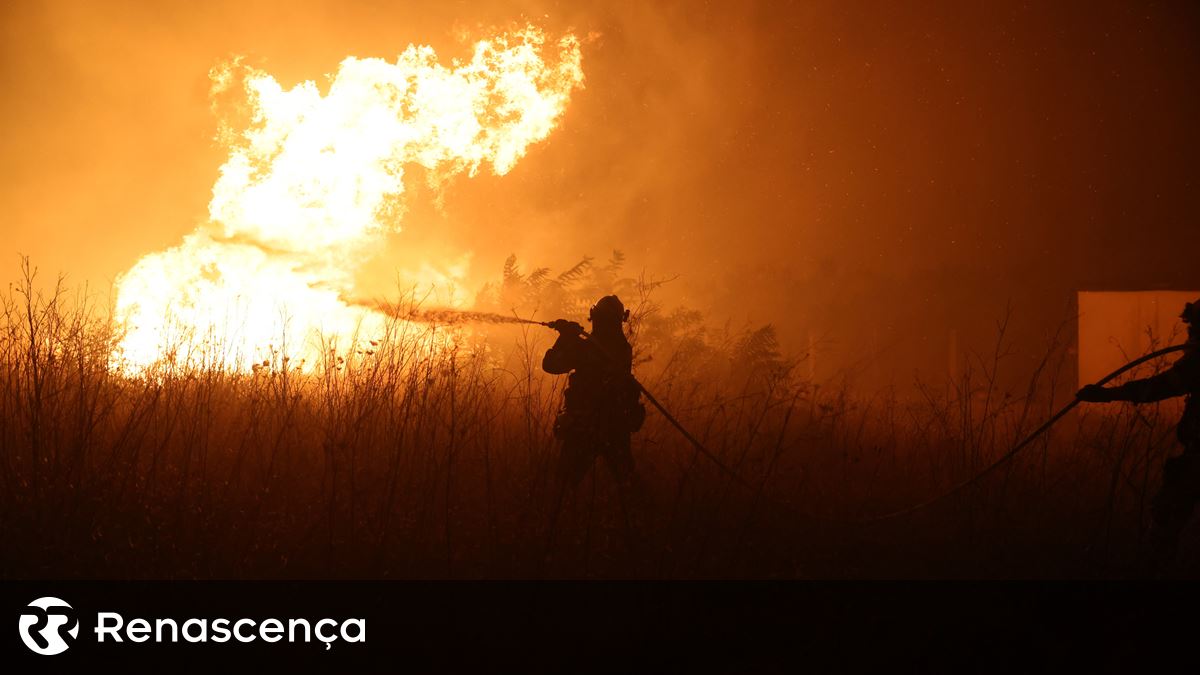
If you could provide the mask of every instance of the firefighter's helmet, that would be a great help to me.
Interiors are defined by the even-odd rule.
[[[1193,327],[1200,328],[1200,298],[1195,302],[1187,303],[1183,311],[1180,316],[1184,323],[1188,324]]]
[[[621,322],[628,321],[630,312],[624,306],[618,297],[614,295],[609,295],[602,298],[590,309],[589,318],[592,322],[603,321],[607,320]]]

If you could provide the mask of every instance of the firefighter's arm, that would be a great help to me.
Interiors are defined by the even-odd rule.
[[[1190,393],[1189,379],[1180,362],[1171,368],[1155,376],[1129,382],[1120,386],[1107,388],[1096,385],[1089,385],[1080,390],[1076,396],[1081,400],[1087,402],[1129,401],[1135,403],[1143,403],[1154,402]]]
[[[557,321],[552,325],[560,334],[553,346],[545,353],[542,364],[543,370],[551,374],[566,374],[578,366],[582,343],[582,329],[577,323]]]

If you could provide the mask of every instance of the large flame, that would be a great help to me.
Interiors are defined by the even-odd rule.
[[[135,370],[166,360],[244,369],[268,359],[314,363],[330,339],[346,341],[380,331],[385,315],[342,299],[353,296],[354,272],[382,243],[386,232],[397,230],[404,211],[405,168],[424,167],[427,179],[436,183],[462,173],[474,175],[487,164],[500,176],[510,170],[531,144],[546,138],[558,121],[574,88],[582,86],[580,43],[572,34],[548,46],[541,30],[531,27],[475,43],[470,61],[442,66],[430,46],[410,46],[395,60],[347,58],[340,65],[324,95],[311,80],[286,90],[269,74],[234,63],[212,72],[215,96],[243,84],[251,116],[247,128],[222,134],[230,153],[213,188],[208,222],[183,238],[181,245],[145,256],[117,280],[116,316],[125,333],[118,350],[121,368]],[[454,274],[430,265],[412,272],[428,281],[451,281]]]

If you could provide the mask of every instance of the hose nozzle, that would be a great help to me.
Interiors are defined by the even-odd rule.
[[[565,335],[582,335],[584,331],[583,327],[578,323],[564,319],[559,319],[542,324]]]

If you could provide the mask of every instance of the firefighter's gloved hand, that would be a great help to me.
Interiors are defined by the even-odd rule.
[[[1077,392],[1076,396],[1080,401],[1097,403],[1102,402],[1110,402],[1114,400],[1112,391],[1100,385],[1090,384],[1084,387]]]
[[[583,331],[583,327],[579,324],[575,322],[563,319],[559,319],[548,323],[549,327],[564,335],[579,336]]]

